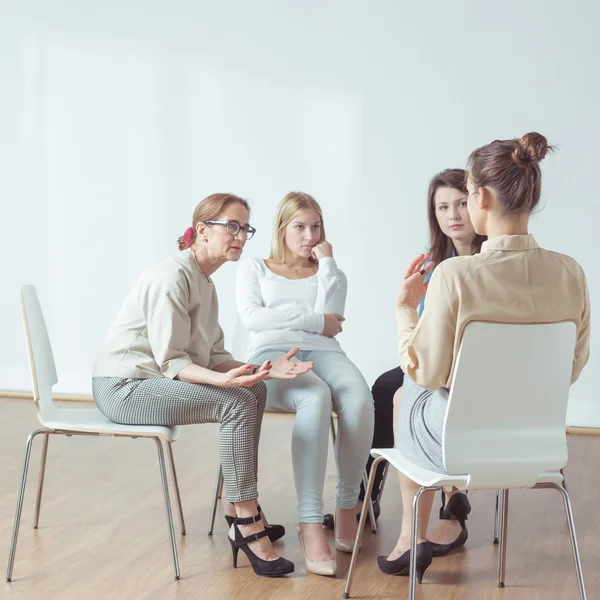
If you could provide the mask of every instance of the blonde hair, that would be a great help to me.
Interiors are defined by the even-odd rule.
[[[181,252],[191,246],[196,240],[196,227],[198,223],[215,219],[220,216],[228,205],[235,202],[239,203],[243,206],[250,212],[249,202],[233,194],[223,193],[215,193],[203,199],[196,207],[193,214],[191,231],[188,240],[185,239],[185,234],[178,238],[178,247]]]
[[[297,212],[304,209],[311,209],[318,213],[321,220],[321,235],[319,243],[323,242],[326,238],[322,212],[321,208],[317,201],[310,195],[302,192],[290,192],[283,198],[278,207],[275,217],[271,249],[271,253],[269,259],[279,263],[284,263],[286,246],[285,241],[285,230],[287,226],[293,219]]]

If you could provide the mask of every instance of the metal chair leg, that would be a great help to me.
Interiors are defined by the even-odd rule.
[[[501,508],[500,507],[501,515],[500,546],[499,582],[498,587],[505,588],[506,559],[507,545],[508,521],[509,499],[509,490],[506,489],[502,491]]]
[[[167,477],[163,449],[161,441],[158,437],[154,437],[157,448],[159,464],[162,482],[165,506],[173,559],[175,574],[175,579],[180,579],[180,573],[178,557],[171,509]]]
[[[33,528],[36,529],[38,528],[42,494],[44,482],[46,461],[49,438],[49,434],[44,434],[43,439],[42,454],[40,463],[40,467],[35,507]]]
[[[498,545],[499,541],[500,517],[500,490],[496,490],[495,516],[494,519],[494,532],[493,543]]]
[[[581,600],[587,600],[587,596],[583,574],[579,550],[577,540],[570,496],[567,489],[564,486],[553,483],[537,484],[534,488],[541,489],[555,489],[559,491],[563,497],[566,515],[569,528],[571,542],[575,565],[577,578]]]
[[[183,512],[177,475],[173,454],[172,446],[172,442],[166,442],[167,448],[175,493],[177,503],[178,513],[181,529],[182,535],[186,535],[186,530]]]
[[[17,504],[12,537],[6,575],[6,581],[9,582],[12,580],[12,574],[14,563],[21,516],[29,464],[31,452],[32,442],[37,435],[45,432],[45,429],[39,429],[31,432],[27,439],[20,486],[18,495]]]
[[[224,479],[221,475],[220,482],[220,483],[218,491],[218,499],[221,500],[223,496]]]
[[[419,501],[422,494],[426,491],[426,487],[420,487],[415,494],[413,498],[412,513],[411,544],[411,549],[409,573],[409,600],[414,600],[416,589],[416,577],[417,555],[416,551],[417,545],[417,541],[419,510]],[[408,507],[403,507],[403,511],[408,509]]]
[[[223,476],[222,467],[219,463],[219,466],[213,499],[210,522],[209,524],[208,535],[213,535],[214,524],[216,516],[217,507],[217,503],[220,496],[220,491],[223,485]]]
[[[564,489],[568,491],[566,476],[565,469],[563,468],[564,469],[560,469],[560,472],[563,477],[563,485]]]
[[[344,592],[344,598],[346,599],[350,598],[350,591],[355,568],[359,552],[362,545],[362,539],[364,532],[368,507],[368,503],[363,503],[363,507],[361,513],[359,522],[357,535],[352,555]],[[379,456],[374,461],[372,465],[370,474],[366,488],[365,496],[370,498],[374,484],[376,470],[378,465],[384,458],[383,456]]]
[[[420,487],[415,494],[413,498],[412,515],[411,544],[411,549],[415,549],[417,548],[419,508],[419,502],[422,494],[428,491],[437,491],[441,489],[440,487]],[[409,600],[414,600],[416,591],[416,579],[417,553],[413,550],[410,556],[409,585]],[[404,506],[402,510],[406,510]]]
[[[377,525],[375,517],[373,502],[371,497],[369,495],[368,507],[369,505],[369,514],[371,525],[372,533],[377,533]],[[366,469],[365,470],[362,477],[365,490],[368,483],[368,475]]]
[[[379,504],[381,505],[383,494],[384,488],[386,483],[387,477],[389,470],[389,463],[386,462],[386,463],[383,468],[383,472],[382,479],[380,486],[379,497],[378,495]]]
[[[333,414],[331,416],[330,426],[332,438],[332,442],[335,450],[335,448],[337,436]]]
[[[587,600],[587,597],[581,561],[577,540],[570,496],[566,487],[567,486],[556,486],[556,489],[558,489],[563,497],[568,524],[570,533],[572,548],[576,570],[579,589],[581,600]]]

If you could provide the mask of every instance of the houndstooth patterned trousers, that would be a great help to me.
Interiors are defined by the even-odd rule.
[[[220,423],[219,452],[223,473],[226,496],[230,502],[239,502],[257,498],[258,447],[262,420],[266,402],[266,386],[262,381],[251,388],[238,387],[222,388],[210,385],[189,383],[164,377],[141,379],[127,379],[115,377],[94,377],[92,381],[94,399],[100,411],[113,422],[132,425],[155,425],[168,426],[209,423]]]

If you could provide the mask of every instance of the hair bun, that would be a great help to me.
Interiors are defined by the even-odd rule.
[[[548,145],[547,139],[542,135],[536,132],[530,132],[521,137],[516,143],[512,155],[513,159],[518,163],[536,162],[540,162],[544,159],[548,152],[554,150],[554,147]]]

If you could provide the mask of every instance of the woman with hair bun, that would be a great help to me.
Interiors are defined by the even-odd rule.
[[[408,459],[424,468],[445,473],[442,451],[442,431],[454,368],[464,328],[471,321],[507,323],[549,323],[571,321],[576,325],[577,333],[571,380],[576,381],[589,357],[590,309],[585,275],[580,265],[571,257],[541,248],[529,231],[529,217],[540,201],[542,177],[539,164],[552,148],[540,133],[529,133],[519,139],[497,140],[474,151],[468,160],[468,210],[475,232],[488,237],[479,254],[449,258],[437,266],[427,285],[423,282],[434,266],[425,255],[417,256],[406,270],[397,301],[396,312],[401,366],[405,376],[396,429],[396,445]],[[399,540],[390,555],[377,558],[381,570],[388,574],[408,575],[411,549],[412,501],[419,485],[400,473],[403,518]],[[421,496],[420,520],[417,526],[417,578],[419,582],[432,560],[432,549],[426,535],[433,497],[432,491]],[[448,496],[445,510],[463,525],[471,508],[466,494],[455,489]],[[416,310],[427,289],[427,301],[420,319]]]

